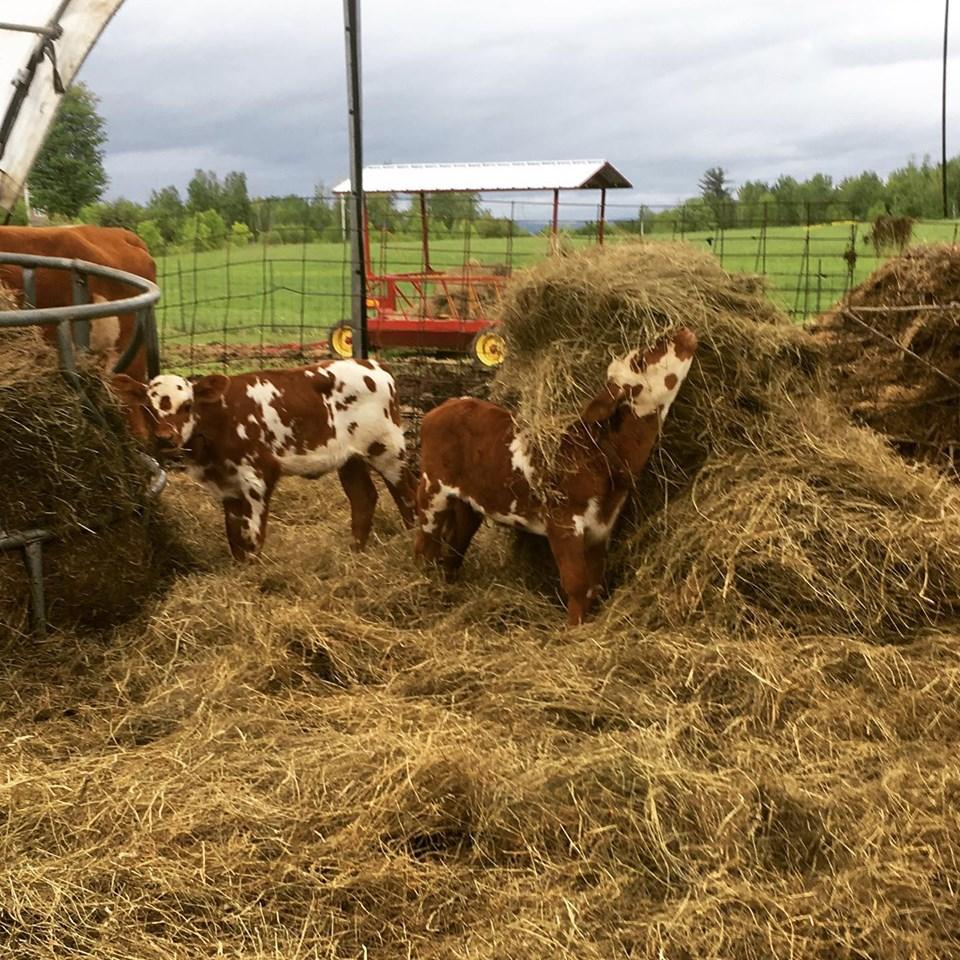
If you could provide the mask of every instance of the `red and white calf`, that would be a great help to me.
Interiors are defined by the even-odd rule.
[[[660,429],[692,363],[698,340],[686,327],[650,349],[635,350],[609,364],[606,384],[581,413],[581,420],[561,440],[556,476],[540,478],[508,411],[486,401],[464,398],[447,401],[424,416],[421,431],[421,475],[417,493],[418,528],[415,547],[417,555],[442,563],[449,577],[457,572],[473,536],[484,517],[548,538],[567,599],[568,624],[580,624],[602,585],[608,541],[635,478],[643,471],[659,436]]]
[[[176,375],[160,375],[145,385],[126,376],[114,377],[114,387],[126,407],[133,432],[143,439],[155,438],[160,451],[184,451],[190,476],[207,486],[223,504],[230,550],[237,560],[257,553],[263,545],[271,495],[281,474],[314,478],[336,469],[350,503],[354,546],[362,549],[371,529],[377,493],[370,475],[370,467],[382,476],[407,526],[413,524],[415,481],[405,462],[405,446],[394,380],[388,371],[374,361],[335,360],[299,369],[262,371],[233,376],[211,375],[192,381]]]

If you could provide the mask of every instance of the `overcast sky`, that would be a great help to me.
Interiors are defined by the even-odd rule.
[[[837,179],[868,168],[884,175],[911,157],[939,156],[943,0],[671,0],[483,0],[361,0],[366,163],[607,158],[637,186],[633,194],[617,193],[617,201],[663,203],[696,193],[698,176],[709,166],[723,165],[735,183],[787,173],[801,178],[821,170]],[[318,181],[330,186],[348,174],[343,17],[341,0],[126,0],[79,75],[102,98],[101,111],[108,124],[109,195],[145,200],[152,189],[172,183],[183,189],[196,168],[246,171],[251,194],[311,193]],[[960,154],[960,16],[948,74],[948,152]]]

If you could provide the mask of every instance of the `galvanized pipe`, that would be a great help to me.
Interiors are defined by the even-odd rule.
[[[35,635],[41,638],[45,637],[47,627],[43,581],[42,542],[38,540],[33,540],[24,546],[24,560],[30,582],[31,600],[31,613],[32,629]]]
[[[75,269],[71,271],[72,277],[72,296],[74,305],[82,305],[90,302],[89,290],[85,275]],[[73,339],[77,346],[83,349],[89,349],[90,341],[90,318],[77,318],[73,325]]]
[[[121,270],[79,260],[0,252],[0,264],[9,264],[26,268],[43,268],[73,270],[126,284],[144,292],[133,297],[115,301],[38,309],[34,308],[0,314],[0,327],[35,326],[57,323],[63,320],[88,320],[96,318],[134,312],[142,308],[151,306],[159,300],[160,290],[155,283]]]

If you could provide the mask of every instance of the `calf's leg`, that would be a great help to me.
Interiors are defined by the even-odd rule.
[[[448,520],[443,529],[443,536],[446,548],[443,558],[443,566],[447,579],[454,579],[463,563],[465,554],[473,537],[483,520],[483,516],[464,501],[454,499]]]
[[[549,543],[558,568],[562,588],[567,598],[567,623],[572,626],[582,623],[588,611],[590,603],[589,591],[590,587],[584,538],[569,527],[558,524],[548,524],[547,533]]]
[[[375,507],[378,497],[376,489],[370,475],[368,465],[358,458],[353,456],[338,471],[339,479],[350,503],[351,511],[351,530],[353,538],[353,548],[358,551],[364,548],[371,530]]]
[[[602,593],[604,582],[606,557],[609,544],[608,539],[589,544],[585,548],[585,555],[587,571],[587,599],[592,602]]]
[[[449,499],[446,495],[439,492],[439,487],[432,489],[425,475],[422,475],[417,487],[416,502],[418,523],[414,548],[415,556],[431,563],[437,562],[442,556],[444,545],[444,530],[452,521]]]
[[[410,529],[414,526],[416,513],[415,509],[417,481],[406,465],[402,465],[399,482],[394,483],[386,476],[381,474],[387,488],[397,507],[406,528]]]
[[[400,513],[406,527],[411,528],[414,524],[417,480],[406,464],[402,432],[397,425],[395,434],[385,434],[383,441],[377,441],[370,445],[367,454],[370,465],[380,474]]]
[[[224,498],[223,505],[227,537],[231,553],[236,560],[244,560],[259,553],[264,543],[271,496],[276,483],[276,477],[247,466],[241,468],[238,491],[233,495]]]

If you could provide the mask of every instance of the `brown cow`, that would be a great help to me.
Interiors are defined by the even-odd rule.
[[[0,252],[79,259],[123,270],[156,283],[156,267],[143,241],[135,234],[124,229],[83,225],[72,227],[0,227]],[[90,323],[90,348],[105,369],[110,369],[130,342],[134,324],[133,315],[99,317]],[[36,272],[36,308],[65,306],[73,303],[72,277],[69,271],[39,268]],[[113,301],[134,295],[137,291],[125,284],[90,275],[88,282],[91,302]],[[0,264],[0,281],[23,298],[22,268]],[[141,349],[134,357],[127,371],[131,376],[143,380],[146,376],[145,352]],[[45,326],[44,333],[48,339],[55,340],[55,327]]]
[[[415,550],[418,556],[442,563],[448,576],[456,575],[473,536],[485,517],[548,538],[567,599],[568,624],[580,624],[602,585],[608,540],[633,482],[647,464],[668,411],[690,368],[698,340],[693,332],[684,328],[649,350],[636,350],[609,364],[606,384],[582,412],[581,419],[560,441],[557,473],[543,485],[508,411],[489,402],[468,398],[449,400],[423,417],[421,432],[421,476],[417,492],[418,527]]]
[[[407,526],[413,525],[415,481],[405,463],[405,445],[394,381],[386,369],[373,361],[336,360],[296,369],[261,371],[233,376],[209,375],[192,382],[175,375],[157,376],[147,386],[120,374],[113,384],[128,412],[133,432],[142,438],[155,438],[161,451],[183,450],[190,475],[210,489],[222,501],[231,553],[238,560],[256,554],[263,545],[271,495],[281,474],[314,478],[336,469],[351,506],[353,546],[363,548],[370,531],[378,494],[369,473],[371,466],[384,480]]]

